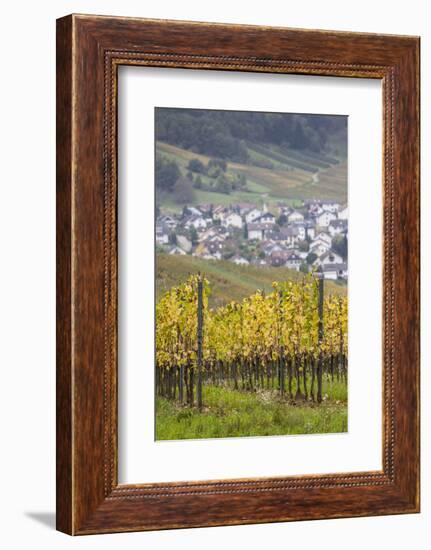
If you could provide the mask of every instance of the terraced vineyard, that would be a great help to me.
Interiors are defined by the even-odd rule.
[[[247,189],[226,194],[200,190],[196,190],[193,204],[208,202],[220,204],[229,204],[235,202],[253,202],[257,204],[266,202],[269,207],[276,204],[280,200],[294,204],[298,201],[313,198],[336,200],[341,203],[347,201],[347,163],[344,159],[315,153],[301,152],[291,149],[270,145],[252,144],[248,143],[247,148],[250,159],[248,163],[228,162],[228,168],[227,173],[231,175],[242,174],[247,177]],[[157,153],[168,159],[176,161],[184,176],[188,171],[187,167],[190,159],[198,159],[205,164],[209,163],[210,157],[158,141],[156,148]],[[178,209],[177,205],[168,202],[163,205],[172,210]],[[208,182],[206,176],[202,174],[201,178],[204,184]]]
[[[259,289],[266,292],[271,292],[273,282],[290,281],[294,282],[302,279],[302,274],[296,271],[281,267],[239,266],[229,261],[221,260],[215,261],[198,258],[188,255],[183,256],[164,254],[157,254],[156,269],[156,302],[171,288],[179,285],[182,281],[186,280],[191,273],[204,272],[211,278],[212,286],[212,291],[209,297],[209,303],[211,307],[218,307],[223,306],[232,301],[240,301]],[[328,280],[325,284],[325,290],[328,295],[347,297],[347,287]]]
[[[332,166],[327,170],[319,174],[319,191],[329,199],[342,199],[341,202],[347,202],[347,161],[342,161],[338,165]]]

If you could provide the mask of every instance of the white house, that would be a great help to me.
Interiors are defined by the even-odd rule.
[[[224,206],[220,205],[213,208],[213,219],[216,220],[220,220],[225,216],[228,211],[228,209]]]
[[[289,252],[286,250],[273,250],[269,256],[269,259],[270,263],[273,267],[277,267],[286,266],[286,263],[289,257]]]
[[[156,228],[156,244],[160,245],[167,244],[168,244],[169,240],[169,236],[167,232],[164,227],[157,225]]]
[[[226,240],[226,235],[216,234],[214,235],[209,235],[207,239],[204,239],[208,242],[216,242],[221,244],[222,243]]]
[[[288,206],[280,204],[278,208],[278,211],[280,215],[284,215],[286,216],[293,210]]]
[[[271,232],[274,224],[268,223],[251,223],[247,224],[248,240],[264,240],[267,232]]]
[[[299,212],[295,210],[288,214],[287,218],[289,223],[298,222],[303,222],[304,220],[304,215]]]
[[[319,226],[324,227],[328,227],[331,221],[337,219],[337,215],[335,213],[328,211],[323,211],[322,213],[317,216],[316,217],[316,222]]]
[[[332,241],[332,240],[329,234],[322,231],[316,235],[313,240],[313,242],[323,242],[321,243],[328,245],[330,248]]]
[[[247,223],[252,223],[262,216],[263,212],[260,210],[256,208],[252,208],[245,216],[245,219]]]
[[[200,215],[193,215],[187,219],[184,225],[185,228],[189,229],[193,226],[196,229],[205,229],[207,226],[207,222],[205,218]]]
[[[211,254],[214,255],[222,250],[223,246],[223,241],[213,238],[215,239],[210,239],[206,240],[203,244],[205,250]],[[200,247],[199,250],[201,250]]]
[[[320,241],[314,241],[310,246],[310,253],[312,252],[313,253],[320,257],[324,254],[330,250],[330,245],[327,244]]]
[[[170,255],[186,255],[186,252],[176,245],[172,247],[169,252]]]
[[[301,263],[302,265],[303,260],[299,255],[297,252],[293,251],[288,257],[286,261],[285,266],[291,269],[295,269],[295,270],[299,271],[300,267]]]
[[[214,226],[203,231],[203,232],[199,234],[199,241],[201,242],[213,237],[218,236],[218,234]]]
[[[331,250],[329,250],[323,254],[319,257],[319,261],[320,265],[324,266],[327,265],[339,264],[343,263],[343,258],[338,254]]]
[[[292,226],[296,228],[298,232],[298,236],[300,240],[305,240],[307,235],[307,229],[305,224],[303,223],[297,222]]]
[[[259,218],[255,220],[255,222],[260,223],[268,223],[275,224],[275,216],[271,213],[267,211],[268,212],[263,213]]]
[[[262,246],[261,250],[266,254],[264,255],[270,255],[274,252],[279,252],[283,250],[284,250],[283,246],[275,242],[271,241],[267,241],[266,243],[262,243]]]
[[[323,200],[325,201],[321,201],[321,206],[324,211],[326,211],[331,212],[335,214],[339,211],[340,207],[339,203],[335,201]]]
[[[280,233],[280,230],[275,230],[272,228],[276,227],[275,224],[267,224],[271,229],[266,230],[265,233],[265,239],[268,240],[276,242],[281,242],[284,240],[283,239]]]
[[[164,233],[160,233],[156,232],[156,244],[160,245],[167,244],[169,243],[169,239],[168,235]]]
[[[253,265],[261,266],[265,266],[267,265],[267,261],[266,259],[256,258],[254,259],[252,259],[250,263]]]
[[[246,259],[238,255],[234,255],[230,260],[231,261],[237,265],[248,265],[249,263],[250,262]]]
[[[338,219],[343,220],[348,220],[348,208],[347,206],[343,206],[338,212]]]
[[[306,229],[307,235],[309,239],[314,239],[316,234],[315,226],[313,221],[309,220],[306,220],[304,223]]]
[[[202,213],[199,209],[192,206],[187,206],[186,209],[189,215],[201,216],[202,214]]]
[[[241,228],[243,224],[242,218],[241,217],[238,213],[234,212],[230,212],[221,219],[221,224],[225,227],[232,227]]]
[[[167,227],[171,230],[176,227],[178,222],[171,216],[167,215],[162,215],[157,219],[157,223],[158,225],[162,225]]]
[[[210,218],[212,217],[212,212],[213,208],[212,204],[201,204],[197,207],[199,211],[203,216]]]
[[[187,253],[191,252],[192,248],[192,244],[188,238],[182,235],[177,235],[177,245],[183,250]]]
[[[311,215],[315,217],[319,215],[324,211],[320,204],[316,202],[313,203],[312,203],[308,206],[308,210]]]
[[[234,205],[234,209],[242,216],[246,214],[247,212],[251,211],[254,207],[255,206],[251,203],[243,202],[245,203],[236,203],[238,204]]]
[[[281,228],[280,233],[281,240],[288,246],[291,247],[295,246],[299,239],[300,241],[298,228],[294,226],[290,226],[292,227],[285,227]]]
[[[338,264],[332,264],[323,266],[323,274],[325,279],[330,280],[347,279],[348,275],[348,271],[346,263],[340,263]]]
[[[248,240],[263,240],[264,238],[264,234],[265,228],[264,224],[254,223],[247,223]]]

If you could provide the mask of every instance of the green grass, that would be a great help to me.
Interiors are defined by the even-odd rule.
[[[319,405],[310,402],[298,404],[292,403],[279,397],[277,392],[261,391],[255,393],[238,391],[214,386],[206,386],[203,390],[204,407],[201,413],[197,408],[180,405],[162,398],[156,398],[156,440],[166,440],[281,435],[332,433],[347,432],[347,389],[345,384],[334,382],[330,389],[326,380],[323,389],[323,395],[327,392],[332,396]]]
[[[189,255],[181,256],[177,255],[173,256],[166,254],[156,254],[156,295],[157,301],[169,289],[182,283],[193,273],[202,272],[210,282],[212,293],[210,297],[210,307],[217,307],[232,301],[239,301],[260,289],[270,292],[274,281],[299,280],[304,276],[296,271],[278,267],[248,266],[238,266],[232,262],[221,260],[214,261],[197,258]],[[347,296],[347,287],[335,283],[331,281],[325,281],[325,293]]]

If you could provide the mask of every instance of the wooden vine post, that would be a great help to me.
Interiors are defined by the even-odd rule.
[[[322,362],[323,362],[321,346],[323,339],[323,316],[324,294],[324,278],[323,274],[320,270],[317,274],[318,282],[318,337],[319,353],[317,375],[317,399],[318,403],[322,403]]]
[[[198,279],[198,284],[197,288],[198,292],[197,309],[197,404],[199,409],[202,409],[202,363],[203,325],[203,283],[201,274],[199,272]]]
[[[278,334],[279,368],[280,368],[279,375],[279,382],[280,394],[284,396],[285,388],[285,375],[284,352],[285,352],[282,337],[282,329],[284,320],[283,311],[283,292],[279,290],[278,301],[278,311],[279,315],[278,324]]]

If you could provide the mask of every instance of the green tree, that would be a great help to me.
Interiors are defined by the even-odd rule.
[[[243,235],[244,239],[247,240],[248,238],[248,224],[246,223],[244,224]]]
[[[342,235],[337,235],[333,237],[332,242],[332,249],[343,258],[344,262],[347,259],[348,255],[348,240],[346,236]]]
[[[193,187],[196,189],[202,189],[203,185],[203,184],[201,176],[198,175],[195,179],[194,182]]]
[[[189,204],[193,202],[195,198],[195,194],[191,181],[185,178],[180,177],[175,184],[173,190],[173,194],[175,201],[181,204]]]
[[[230,194],[232,189],[232,186],[229,180],[224,174],[220,174],[217,179],[214,187],[217,192],[226,194]]]
[[[194,158],[189,161],[188,166],[188,170],[200,174],[204,174],[205,172],[205,166],[198,158]]]
[[[155,171],[156,187],[164,191],[172,191],[176,183],[181,176],[181,172],[176,162],[174,161],[170,161],[159,155],[156,159]]]
[[[225,160],[221,159],[210,159],[208,162],[207,168],[207,172],[210,177],[218,177],[221,173],[222,172],[226,172],[227,170],[227,164]]]
[[[277,222],[278,225],[282,226],[287,223],[288,219],[286,215],[286,214],[283,213],[278,217]]]
[[[223,259],[227,260],[234,256],[236,252],[235,246],[231,243],[226,243],[223,249],[222,254]]]
[[[197,229],[192,225],[190,229],[190,239],[193,245],[194,245],[198,244],[199,239]]]
[[[309,243],[305,240],[301,240],[303,241],[299,241],[298,245],[298,249],[302,252],[308,252],[309,250]]]
[[[304,262],[300,265],[300,271],[303,273],[308,273],[309,269],[308,263]]]
[[[307,255],[306,260],[306,261],[308,265],[312,265],[315,261],[317,259],[317,255],[313,252],[311,252]]]
[[[298,150],[312,151],[323,154],[328,151],[337,152],[342,155],[346,155],[347,118],[324,115],[308,115],[225,111],[194,109],[171,109],[157,108],[155,120],[156,139],[192,151],[210,156],[242,162],[250,162],[247,144],[273,144]],[[265,162],[265,158],[258,158],[260,163]],[[331,159],[331,163],[336,163],[336,159]],[[251,163],[256,163],[256,158]]]
[[[245,175],[243,174],[237,174],[235,178],[233,180],[232,185],[233,189],[247,190],[247,179]]]

